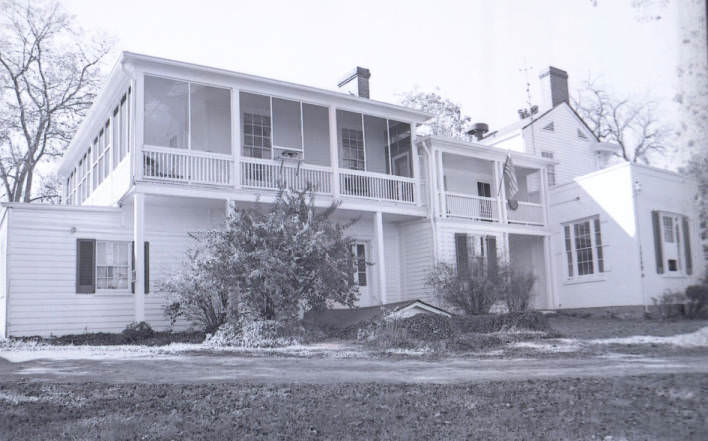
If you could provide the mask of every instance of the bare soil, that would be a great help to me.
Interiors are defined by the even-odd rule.
[[[191,385],[79,384],[13,383],[0,384],[0,439],[149,440],[191,439],[200,440],[252,439],[345,440],[375,439],[584,440],[703,440],[708,439],[708,376],[701,374],[629,376],[627,377],[509,381],[451,385],[431,384],[398,385],[394,384],[265,385],[245,384]]]

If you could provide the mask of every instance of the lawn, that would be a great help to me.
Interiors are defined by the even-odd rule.
[[[548,315],[550,325],[555,331],[568,338],[593,339],[624,337],[639,335],[666,336],[691,333],[708,326],[708,320],[686,320],[629,319],[571,316],[562,314]]]
[[[511,381],[448,385],[425,384],[409,385],[375,384],[283,385],[221,384],[217,385],[51,384],[30,382],[0,384],[0,439],[26,440],[41,439],[103,440],[240,439],[334,439],[338,440],[371,439],[469,439],[492,440],[504,439],[631,440],[708,440],[708,376],[695,374],[627,377]]]

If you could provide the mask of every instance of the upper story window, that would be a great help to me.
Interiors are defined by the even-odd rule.
[[[657,269],[657,273],[661,274],[665,273],[671,275],[688,275],[692,274],[692,258],[690,232],[688,217],[673,213],[658,211],[654,211],[652,214],[653,219],[655,250]]]
[[[144,144],[153,146],[195,150],[225,154],[231,154],[231,117],[230,90],[181,81],[149,76],[145,76],[144,115]]]
[[[298,101],[244,92],[240,92],[240,98],[242,154],[246,157],[270,159],[280,159],[285,155],[298,157],[307,163],[326,166],[330,166],[329,151],[329,117],[328,108]]]
[[[550,123],[543,127],[543,130],[549,131],[553,132],[554,130],[554,122],[550,122]]]
[[[412,163],[411,132],[410,124],[342,110],[337,110],[337,133],[340,155],[340,166],[344,168],[390,174],[407,177],[412,177]]]
[[[580,129],[578,127],[577,132],[577,137],[581,139],[586,140],[588,139],[587,135]]]
[[[551,164],[546,167],[547,171],[548,183],[549,186],[556,186],[556,175],[555,164]],[[554,153],[549,151],[542,151],[541,154],[542,158],[554,160]]]

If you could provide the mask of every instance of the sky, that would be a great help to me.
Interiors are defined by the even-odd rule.
[[[658,101],[670,122],[680,118],[672,100],[678,87],[676,74],[679,63],[681,0],[655,0],[652,7],[639,10],[631,5],[634,0],[585,0],[365,1],[232,1],[128,0],[116,1],[64,0],[63,5],[87,31],[102,31],[116,38],[116,51],[126,50],[233,70],[335,90],[337,81],[357,64],[371,69],[371,98],[396,103],[401,94],[412,89],[435,90],[459,103],[472,120],[488,122],[493,130],[517,120],[517,109],[527,106],[526,82],[530,83],[531,103],[540,104],[538,73],[551,65],[568,71],[571,93],[582,86],[584,80],[594,79],[616,95]],[[645,19],[660,14],[661,20]]]

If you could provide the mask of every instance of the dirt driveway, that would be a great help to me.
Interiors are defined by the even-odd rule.
[[[54,359],[42,358],[41,351],[32,359],[12,363],[0,355],[0,376],[3,382],[15,381],[180,384],[237,382],[274,384],[281,383],[313,383],[322,384],[371,382],[384,383],[462,383],[514,379],[535,379],[569,377],[607,377],[650,374],[687,373],[708,374],[708,354],[676,355],[653,357],[622,354],[608,354],[601,356],[552,359],[449,359],[429,361],[412,359],[347,359],[252,357],[228,354],[201,354],[155,355],[124,358],[112,357],[85,359]]]

